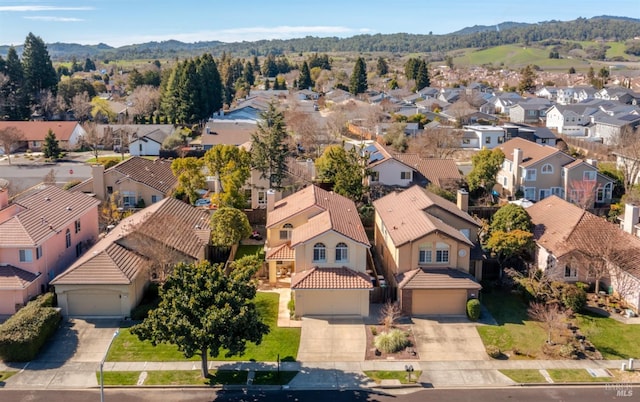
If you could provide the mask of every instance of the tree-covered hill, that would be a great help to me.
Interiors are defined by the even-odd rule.
[[[640,20],[626,17],[598,16],[589,19],[581,18],[571,21],[547,21],[534,24],[507,22],[499,25],[499,30],[494,26],[475,26],[445,35],[427,35],[402,33],[390,34],[360,35],[347,38],[327,37],[308,37],[285,40],[264,40],[252,42],[225,43],[217,41],[186,43],[173,40],[130,45],[117,48],[113,48],[103,44],[87,46],[75,44],[53,43],[46,45],[53,60],[68,60],[74,56],[79,59],[87,57],[98,58],[125,59],[184,57],[196,56],[208,51],[217,57],[224,52],[240,56],[263,56],[269,54],[277,55],[295,52],[384,52],[407,53],[445,52],[453,50],[469,48],[485,48],[513,44],[523,44],[528,45],[536,42],[552,40],[587,41],[626,41],[640,36]],[[0,55],[6,56],[8,46],[0,46]],[[20,54],[22,45],[15,48]]]

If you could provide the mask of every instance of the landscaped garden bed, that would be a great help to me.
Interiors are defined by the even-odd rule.
[[[382,309],[380,315],[381,316],[380,323],[376,325],[368,325],[366,328],[367,346],[365,356],[365,360],[418,360],[419,358],[415,345],[415,339],[410,325],[398,323],[401,317],[401,312],[397,304],[393,303],[386,303]]]
[[[406,334],[407,346],[394,353],[388,353],[377,348],[375,344],[375,337],[380,334],[386,331],[385,325],[366,325],[367,343],[367,347],[365,355],[365,360],[420,360],[415,346],[415,340],[410,325],[395,325],[394,328],[403,332]]]

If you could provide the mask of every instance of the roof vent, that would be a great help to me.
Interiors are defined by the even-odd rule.
[[[46,196],[45,199],[45,201],[50,201],[51,200],[50,197]]]
[[[71,211],[73,209],[69,206],[67,206],[66,209],[67,211]]]

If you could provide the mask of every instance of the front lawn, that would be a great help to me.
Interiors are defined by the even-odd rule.
[[[600,352],[605,359],[620,359],[637,358],[640,354],[640,344],[637,339],[640,339],[640,325],[628,324],[621,323],[611,318],[601,316],[594,313],[587,312],[580,314],[576,314],[576,325],[580,331]]]
[[[16,371],[0,371],[0,382],[4,382],[5,381],[12,376],[18,372]]]
[[[226,370],[210,371],[208,378],[202,378],[200,370],[193,370],[189,371],[148,371],[144,385],[239,385],[246,384],[247,380],[247,371],[234,371]]]
[[[408,373],[405,371],[385,371],[379,370],[377,371],[364,371],[364,374],[370,378],[377,383],[380,384],[382,380],[399,380],[401,384],[405,384],[416,383],[422,372],[420,371],[415,371],[411,372],[411,382],[408,378]]]
[[[593,377],[587,370],[583,369],[548,369],[547,371],[554,382],[560,383],[579,382],[612,382],[613,379],[610,377]]]
[[[246,245],[240,244],[238,247],[235,257],[236,260],[238,260],[245,256],[250,255],[257,255],[259,258],[264,259],[264,245]]]
[[[216,358],[210,358],[210,360],[239,361],[276,361],[279,356],[282,361],[294,361],[297,355],[300,338],[300,328],[278,328],[277,323],[278,305],[279,297],[278,293],[258,292],[255,301],[257,308],[261,315],[265,324],[269,326],[270,332],[264,336],[261,345],[248,343],[244,354],[240,356],[225,357],[223,352]],[[108,356],[108,361],[178,361],[185,360],[184,356],[174,345],[160,344],[154,347],[147,341],[139,341],[137,337],[132,335],[128,329],[121,329],[120,333],[113,343]],[[200,360],[199,356],[194,356],[189,360]]]
[[[297,371],[256,371],[255,376],[253,381],[253,385],[285,385],[289,383],[298,373]]]
[[[527,307],[519,295],[512,293],[494,291],[494,292],[482,295],[481,301],[490,312],[497,322],[498,326],[478,326],[477,329],[485,347],[492,345],[497,347],[504,353],[508,354],[510,358],[518,359],[535,358],[542,354],[542,348],[547,338],[547,334],[538,322],[530,320],[527,313]]]
[[[103,374],[103,381],[105,386],[128,386],[137,385],[138,380],[140,376],[140,371],[105,371]],[[98,371],[96,374],[98,384],[100,384],[100,374]]]
[[[548,383],[544,377],[540,372],[540,370],[534,369],[501,369],[500,372],[508,377],[514,381],[518,383]]]

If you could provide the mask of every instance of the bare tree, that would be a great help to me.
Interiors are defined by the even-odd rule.
[[[569,198],[571,202],[579,206],[584,209],[592,207],[595,199],[597,182],[596,180],[588,181],[590,180],[572,180],[570,183],[570,193]]]
[[[461,99],[456,102],[446,109],[446,114],[454,118],[455,120],[456,128],[462,128],[463,125],[466,124],[467,118],[471,113],[477,112],[477,108],[475,108],[465,99]]]
[[[74,112],[75,118],[82,122],[89,119],[93,106],[87,92],[83,92],[74,96],[70,105]]]
[[[558,303],[542,303],[532,302],[528,310],[528,315],[533,319],[540,322],[547,331],[548,336],[547,343],[552,344],[552,334],[554,330],[558,330],[564,326],[568,315],[565,311],[562,310]]]
[[[326,115],[326,121],[328,132],[331,138],[332,142],[335,142],[345,134],[348,120],[346,113],[339,106]]]
[[[40,91],[40,95],[38,98],[38,104],[34,106],[37,110],[33,111],[39,111],[46,119],[50,119],[58,110],[55,96],[54,96],[50,90],[46,89]]]
[[[380,312],[380,323],[384,326],[387,331],[391,329],[396,323],[398,319],[402,316],[402,312],[398,304],[390,301],[384,304]]]
[[[408,150],[409,153],[416,153],[425,158],[433,158],[444,159],[451,158],[461,146],[463,131],[446,127],[426,128],[422,134],[415,138],[410,140]]]
[[[5,153],[8,157],[9,164],[11,164],[11,154],[15,147],[22,141],[24,141],[24,136],[22,132],[16,126],[10,126],[0,130],[0,143]]]
[[[160,98],[160,93],[159,89],[149,85],[143,85],[135,88],[129,97],[129,99],[133,104],[132,110],[134,115],[148,116],[150,115],[159,108]]]
[[[296,102],[293,107],[293,108],[285,112],[285,121],[287,128],[292,131],[295,141],[303,147],[307,153],[314,152],[316,157],[320,155],[322,144],[327,142],[326,134],[321,131],[317,121],[312,114],[301,110]]]
[[[111,137],[107,134],[109,131],[104,132],[101,134],[95,122],[87,121],[82,124],[86,134],[82,139],[82,144],[87,147],[90,148],[97,162],[99,156],[99,151],[108,147],[112,145],[111,142]]]
[[[619,135],[613,138],[614,148],[621,156],[618,160],[617,168],[622,171],[624,179],[624,187],[625,193],[629,193],[633,185],[634,185],[640,174],[640,127],[634,130],[628,126],[621,130]]]

